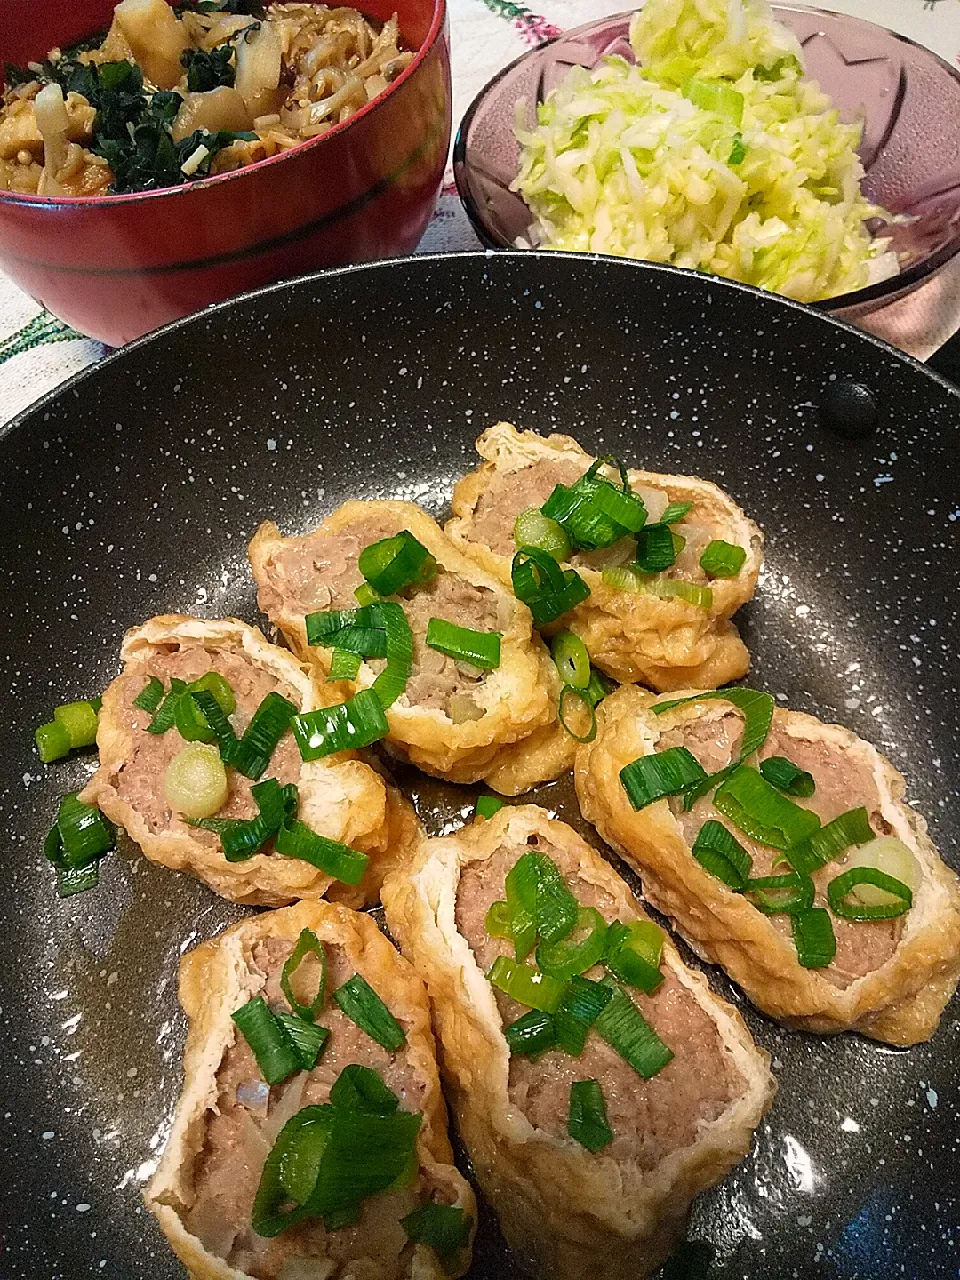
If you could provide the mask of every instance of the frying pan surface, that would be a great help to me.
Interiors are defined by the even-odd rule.
[[[244,914],[191,880],[148,864],[126,841],[104,864],[99,890],[61,903],[40,849],[60,794],[81,785],[94,765],[89,756],[44,768],[32,750],[32,732],[59,702],[100,692],[116,672],[123,629],[170,609],[259,620],[244,548],[261,518],[303,533],[346,498],[409,497],[441,516],[456,478],[474,464],[473,439],[496,419],[574,434],[585,448],[656,470],[697,474],[720,482],[765,529],[768,550],[757,599],[739,615],[755,664],[749,681],[794,708],[843,722],[891,756],[946,860],[958,866],[957,697],[960,394],[907,358],[827,317],[736,285],[649,265],[524,252],[409,259],[288,283],[202,314],[127,349],[40,404],[0,436],[0,629],[0,829],[3,845],[0,909],[0,1152],[0,1273],[8,1280],[92,1276],[168,1280],[183,1274],[139,1200],[166,1136],[179,1087],[184,1021],[175,997],[179,955]],[[939,1280],[957,1275],[960,1246],[958,1183],[960,1003],[953,1001],[932,1044],[901,1052],[851,1035],[830,1039],[783,1031],[748,1007],[718,971],[709,972],[714,988],[740,1006],[757,1040],[772,1053],[781,1091],[743,1164],[696,1203],[684,1256],[668,1266],[668,1276]],[[447,829],[472,808],[473,792],[398,773],[431,830]],[[508,1280],[516,1274],[488,1216],[479,1239],[472,1280]],[[582,828],[569,784],[559,782],[532,796]]]

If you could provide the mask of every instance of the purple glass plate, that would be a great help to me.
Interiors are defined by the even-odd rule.
[[[775,6],[775,15],[796,34],[804,50],[807,73],[818,82],[846,121],[864,115],[864,131],[860,152],[866,173],[863,188],[868,198],[895,214],[910,215],[911,222],[873,228],[889,236],[902,264],[899,276],[814,305],[850,318],[863,317],[914,290],[960,251],[960,74],[933,53],[906,38],[856,18],[814,9]],[[531,225],[531,213],[520,197],[509,189],[519,167],[518,145],[514,136],[516,102],[525,101],[530,122],[536,107],[575,64],[590,68],[612,53],[634,60],[627,36],[631,13],[620,13],[577,28],[514,61],[481,91],[464,117],[454,147],[454,172],[460,197],[482,243],[493,248],[514,247]]]

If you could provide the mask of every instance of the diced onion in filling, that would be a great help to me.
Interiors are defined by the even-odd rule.
[[[921,879],[921,872],[916,857],[906,844],[893,836],[881,836],[876,839],[854,849],[844,865],[844,871],[859,867],[874,868],[902,882],[915,894]],[[850,890],[850,897],[865,906],[888,906],[892,900],[891,895],[879,887],[861,883]]]
[[[218,747],[197,741],[185,746],[170,763],[164,777],[164,794],[171,809],[187,818],[196,820],[210,817],[218,811],[228,799],[228,784],[226,770],[220,756]]]

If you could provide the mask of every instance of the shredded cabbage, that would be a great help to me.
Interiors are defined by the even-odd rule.
[[[774,20],[767,0],[650,0],[631,22],[630,41],[639,65],[611,56],[593,71],[575,66],[539,107],[535,126],[526,126],[524,104],[518,104],[516,131],[522,163],[514,186],[535,214],[529,241],[543,248],[604,253],[675,264],[742,281],[805,302],[836,296],[897,273],[898,264],[885,239],[871,239],[866,220],[891,217],[860,192],[863,170],[857,154],[861,124],[844,125],[816,83],[804,79],[800,48],[792,34]]]

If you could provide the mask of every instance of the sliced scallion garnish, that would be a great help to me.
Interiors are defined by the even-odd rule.
[[[610,925],[606,936],[603,960],[607,969],[622,981],[649,994],[655,992],[664,980],[659,968],[663,943],[663,931],[651,921],[640,920],[625,924],[619,920]]]
[[[430,1203],[419,1207],[400,1220],[409,1241],[429,1246],[441,1259],[449,1264],[469,1240],[471,1226],[470,1219],[461,1207],[453,1205]]]
[[[652,708],[653,714],[660,716],[679,707],[706,700],[728,701],[744,716],[744,730],[738,759],[742,760],[760,749],[769,734],[775,705],[773,695],[746,688],[728,688],[699,693],[687,698],[658,701]]]
[[[54,711],[54,722],[60,724],[67,733],[71,749],[79,749],[96,744],[98,715],[89,699],[59,705]]]
[[[815,887],[810,876],[793,873],[748,879],[743,888],[744,896],[764,914],[793,914],[807,910],[813,906],[815,895]]]
[[[336,649],[356,655],[366,660],[386,658],[387,654],[387,639],[385,631],[377,627],[348,626],[335,634]]]
[[[572,632],[564,630],[558,633],[551,642],[551,655],[556,666],[563,685],[579,691],[586,690],[590,682],[591,670],[589,654],[582,640]]]
[[[565,731],[579,743],[589,743],[595,740],[597,731],[596,714],[596,704],[588,695],[587,689],[580,689],[565,685],[561,690],[558,705],[558,718]],[[570,710],[569,704],[572,700],[584,707],[589,718],[585,733],[579,734],[569,721]]]
[[[313,830],[305,823],[291,817],[280,827],[275,840],[275,850],[280,855],[305,861],[324,873],[343,883],[355,885],[361,881],[369,862],[369,856],[346,845],[321,835]]]
[[[411,675],[413,659],[413,641],[412,632],[401,606],[392,602],[382,602],[375,606],[385,634],[387,665],[374,681],[372,690],[384,710],[390,707],[403,692]]]
[[[553,1017],[548,1013],[537,1010],[530,1010],[502,1030],[511,1054],[516,1055],[531,1055],[540,1053],[554,1047],[557,1041]]]
[[[852,845],[863,845],[874,839],[875,834],[870,826],[866,808],[862,806],[845,812],[812,832],[806,840],[786,850],[788,862],[799,872],[811,874],[841,854]]]
[[[275,779],[269,778],[251,787],[250,793],[259,810],[258,817],[251,819],[187,819],[188,825],[213,832],[219,836],[225,858],[230,862],[244,861],[259,851],[271,838],[276,836],[283,824],[291,820],[298,806],[298,793],[295,784],[282,785]]]
[[[807,799],[815,793],[815,781],[810,773],[801,769],[783,756],[771,756],[760,763],[760,773],[769,782],[785,794]]]
[[[795,804],[780,793],[753,768],[741,765],[721,783],[713,799],[714,806],[739,829],[758,842],[789,853],[820,828],[820,819],[816,814]]]
[[[578,975],[572,978],[553,1018],[555,1036],[558,1046],[571,1056],[579,1056],[584,1050],[588,1033],[612,996],[612,987],[604,983],[596,982]]]
[[[669,526],[679,522],[685,518],[692,509],[694,504],[691,502],[670,502],[660,518],[659,523]]]
[[[363,549],[358,558],[359,571],[372,589],[382,597],[392,596],[409,586],[429,582],[437,575],[436,561],[429,551],[407,530],[402,530],[397,535],[374,542]]]
[[[300,1055],[277,1018],[270,1009],[263,997],[257,996],[232,1014],[232,1018],[244,1036],[254,1055],[266,1083],[272,1086],[278,1084],[300,1068]]]
[[[562,570],[549,554],[531,547],[519,549],[513,558],[511,573],[512,583],[515,596],[530,609],[535,626],[540,627],[547,625],[571,610],[589,596],[590,590],[574,569]]]
[[[328,1028],[318,1025],[294,1013],[278,1012],[274,1016],[290,1042],[297,1056],[300,1069],[310,1071],[315,1067],[325,1048],[331,1034]]]
[[[686,747],[670,747],[662,752],[640,757],[620,770],[620,780],[633,808],[639,810],[660,799],[682,793],[706,780],[707,775],[696,759]]]
[[[71,867],[78,868],[99,858],[115,847],[116,829],[113,823],[95,807],[87,805],[80,801],[76,793],[69,793],[61,800],[56,823],[66,860]]]
[[[900,880],[876,868],[863,866],[849,869],[832,880],[826,889],[830,908],[841,918],[859,921],[867,921],[898,918],[912,907],[913,897],[911,889]],[[871,885],[889,896],[887,902],[868,905],[848,897],[859,885]]]
[[[170,688],[154,713],[147,730],[150,734],[161,735],[173,727],[177,705],[180,697],[187,688],[186,682],[176,677],[171,677]]]
[[[215,670],[211,670],[192,682],[188,687],[190,693],[203,692],[211,693],[225,716],[233,714],[236,709],[236,700],[232,689],[225,677]]]
[[[332,654],[330,667],[327,679],[331,681],[344,680],[356,680],[362,660],[361,655],[335,647]]]
[[[479,631],[460,626],[441,618],[431,618],[428,622],[425,639],[426,645],[436,651],[457,661],[461,661],[483,670],[491,670],[500,667],[502,634],[498,632]]]
[[[482,795],[477,798],[475,806],[475,812],[476,816],[487,820],[504,807],[504,801],[492,795]]]
[[[836,939],[828,911],[824,908],[812,907],[805,910],[797,911],[790,916],[800,965],[805,968],[812,969],[827,967],[834,959],[836,952]]]
[[[680,579],[674,579],[654,574],[645,574],[633,565],[607,566],[602,571],[601,576],[604,583],[614,590],[653,595],[665,599],[678,599],[701,608],[711,609],[713,602],[712,588]]]
[[[153,713],[157,708],[164,697],[164,689],[162,681],[156,675],[151,675],[141,691],[131,702],[138,708]]]
[[[313,931],[305,928],[301,932],[293,950],[284,963],[282,970],[280,983],[282,991],[293,1011],[306,1020],[313,1022],[324,1005],[326,990],[327,968],[326,953],[323,946]],[[296,974],[302,963],[312,956],[319,962],[319,975],[313,1000],[301,1002],[293,991],[293,982]]]
[[[190,702],[196,710],[209,731],[208,741],[217,743],[223,763],[232,763],[232,755],[237,745],[237,738],[221,702],[209,688],[191,690],[182,696],[180,702]]]
[[[369,627],[374,625],[372,608],[368,605],[355,609],[339,611],[333,610],[318,611],[307,614],[304,620],[308,645],[331,646],[336,633],[348,628],[357,627]]]
[[[65,727],[54,720],[39,726],[35,731],[35,742],[40,759],[44,763],[51,763],[68,755],[71,748],[69,735]]]
[[[571,552],[570,542],[563,528],[558,522],[543,515],[539,508],[531,508],[524,511],[517,517],[514,528],[514,540],[518,549],[531,548],[545,552],[559,562],[567,560]]]
[[[396,1052],[406,1043],[406,1037],[402,1027],[380,997],[360,974],[355,974],[334,992],[334,999],[341,1011],[374,1041],[390,1052]]]
[[[646,522],[647,514],[643,501],[630,490],[625,471],[621,470],[622,489],[597,474],[604,460],[598,460],[571,486],[557,485],[541,509],[542,514],[557,521],[564,529],[573,547],[590,551],[608,546],[630,533],[637,533]]]
[[[504,956],[497,956],[487,976],[493,985],[519,1003],[542,1012],[553,1014],[558,1008],[565,991],[565,984],[522,963],[515,962]]]
[[[562,982],[569,982],[571,978],[584,972],[599,962],[603,956],[607,925],[597,909],[580,907],[578,911],[574,932],[552,943],[543,942],[537,947],[536,956],[537,964],[541,971]]]
[[[636,562],[639,569],[646,573],[656,573],[664,571],[673,565],[683,544],[683,540],[674,535],[666,524],[661,523],[648,526],[638,533]]]
[[[228,763],[249,779],[258,780],[267,768],[275,749],[297,713],[296,705],[275,691],[266,695],[259,705],[243,735],[230,750]]]
[[[751,857],[724,825],[717,820],[711,819],[704,823],[697,835],[692,848],[693,856],[705,869],[735,890],[742,890],[750,874],[752,863]]]
[[[385,1083],[377,1071],[359,1064],[350,1064],[343,1069],[331,1089],[329,1098],[332,1105],[350,1110],[382,1115],[392,1114],[398,1110],[399,1098]]]
[[[608,1121],[602,1087],[597,1079],[589,1079],[584,1081],[577,1081],[571,1084],[569,1105],[568,1132],[579,1144],[592,1152],[597,1152],[613,1141],[613,1134]]]
[[[43,848],[44,857],[52,864],[57,873],[58,895],[63,899],[88,891],[96,887],[99,881],[99,857],[72,866],[64,851],[59,829],[56,823],[45,838]]]
[[[661,1071],[674,1057],[673,1051],[663,1042],[620,986],[613,984],[611,998],[596,1020],[595,1027],[599,1035],[645,1079],[650,1079]]]
[[[712,540],[701,555],[699,563],[704,572],[714,578],[731,578],[737,576],[745,562],[747,554],[744,548],[729,543],[723,540]]]
[[[386,736],[390,730],[379,698],[373,689],[363,689],[343,703],[294,716],[291,725],[303,760],[308,762],[345,750],[362,748]]]
[[[211,745],[215,740],[215,735],[208,723],[205,715],[188,688],[177,698],[174,709],[174,724],[181,737],[186,743],[199,742]],[[217,702],[212,694],[208,694],[212,701]]]

